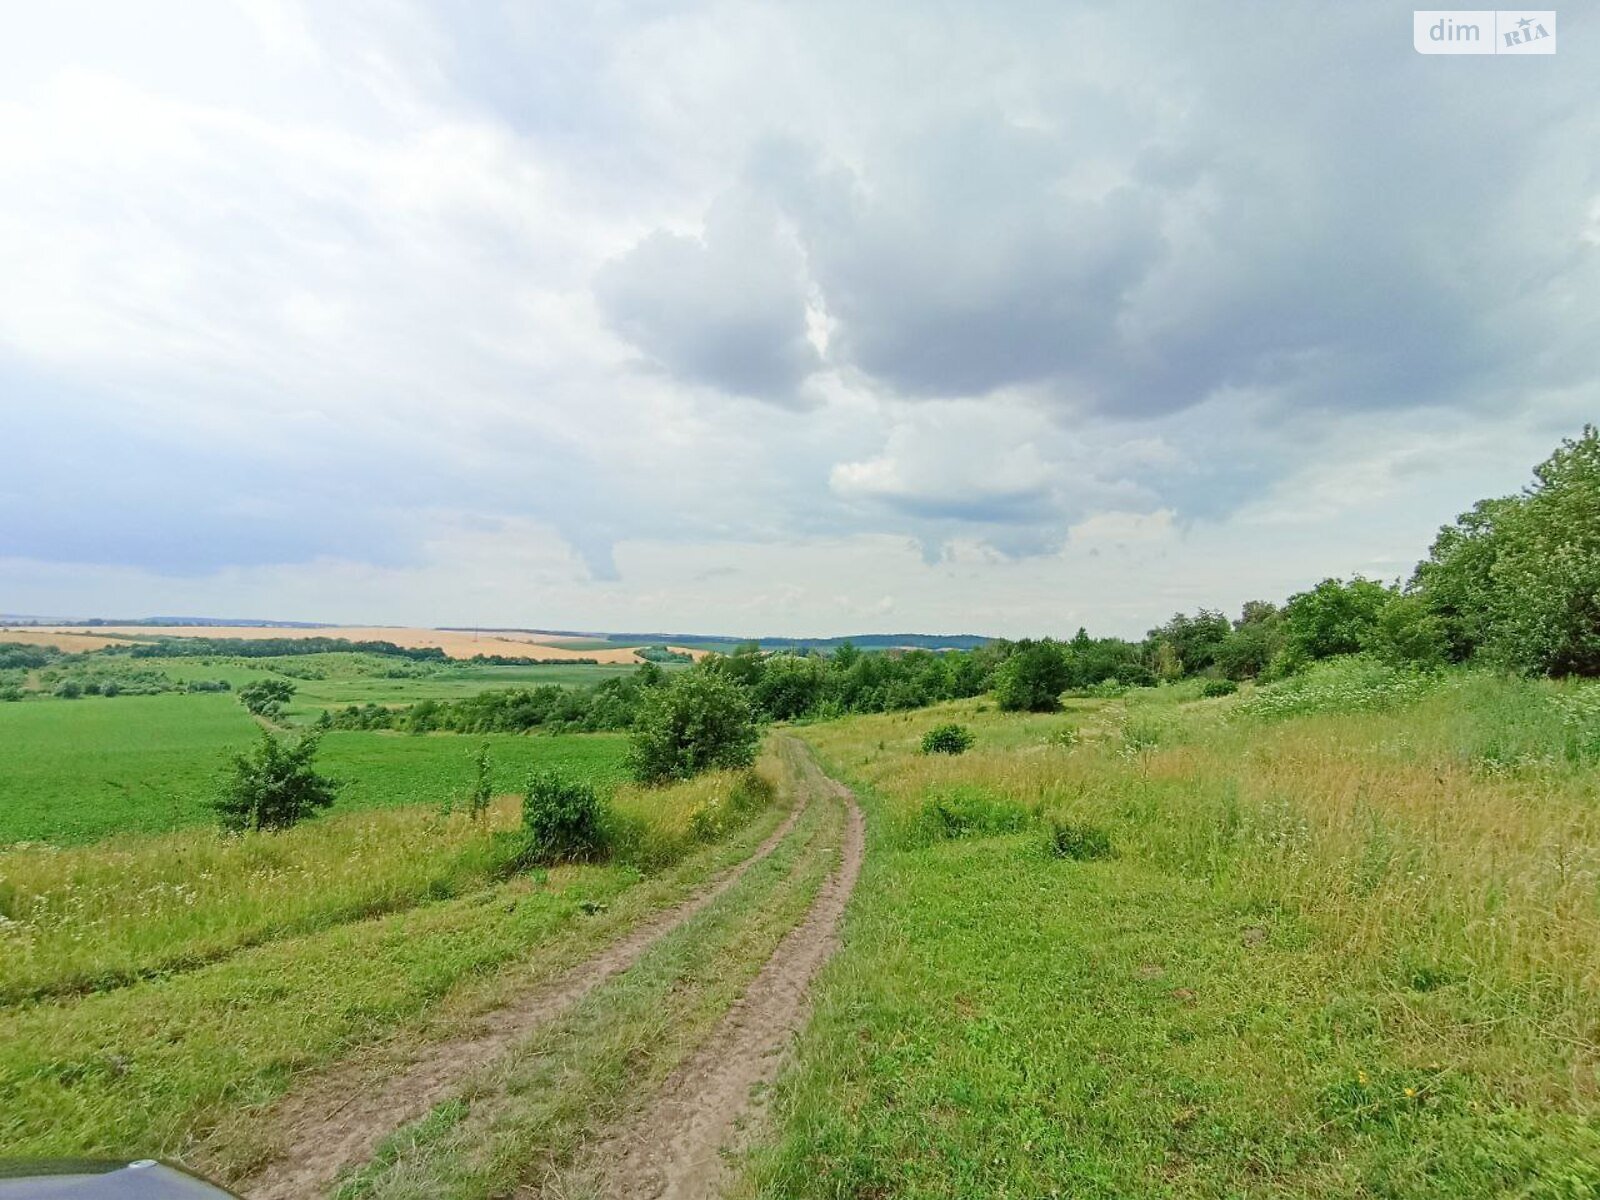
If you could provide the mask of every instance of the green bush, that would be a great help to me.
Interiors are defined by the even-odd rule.
[[[1449,633],[1445,620],[1432,611],[1421,595],[1398,595],[1393,598],[1381,613],[1371,640],[1374,653],[1389,666],[1430,670],[1442,668],[1449,660],[1451,649]]]
[[[633,729],[628,766],[640,782],[656,784],[675,779],[687,779],[710,769],[745,769],[753,763],[761,734],[746,689],[718,672],[697,669],[683,673],[666,686],[651,689],[642,704]]]
[[[64,679],[56,686],[53,693],[56,697],[64,699],[76,699],[83,695],[83,685],[75,679]]]
[[[1212,679],[1206,681],[1201,688],[1201,697],[1206,698],[1219,698],[1235,694],[1238,690],[1238,684],[1230,679]]]
[[[1002,711],[1054,711],[1059,705],[1060,695],[1072,682],[1065,650],[1060,644],[1048,640],[1036,642],[1026,641],[1018,642],[1016,648],[994,673],[994,693]]]
[[[523,804],[522,825],[526,843],[524,861],[529,864],[543,865],[594,860],[603,857],[607,848],[605,802],[589,782],[570,778],[557,771],[544,770],[530,776]]]
[[[212,804],[225,828],[236,832],[284,829],[332,804],[341,784],[316,772],[313,763],[320,739],[311,733],[292,743],[264,731],[254,751],[235,755],[222,792]]]
[[[1081,861],[1108,858],[1115,853],[1108,831],[1098,826],[1052,818],[1047,829],[1046,842],[1048,851],[1054,857]]]
[[[929,730],[921,739],[921,753],[926,754],[936,754],[959,755],[971,748],[975,741],[975,736],[968,727],[955,723],[948,723]]]

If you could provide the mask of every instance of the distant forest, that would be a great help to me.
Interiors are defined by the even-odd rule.
[[[1108,694],[1200,676],[1219,694],[1243,681],[1286,679],[1318,660],[1363,654],[1396,669],[1422,673],[1469,661],[1521,674],[1600,676],[1600,432],[1590,426],[1536,468],[1534,482],[1519,495],[1482,501],[1440,531],[1428,556],[1405,582],[1328,578],[1280,603],[1250,600],[1234,618],[1215,608],[1175,614],[1141,639],[1094,638],[1081,628],[1072,639],[984,640],[968,649],[867,651],[870,642],[905,647],[912,635],[861,639],[803,639],[772,648],[749,642],[705,657],[694,669],[718,673],[740,685],[757,715],[776,720],[820,719],[849,713],[906,709],[991,692],[1003,710],[1049,710],[1067,693]],[[340,727],[475,732],[556,729],[621,729],[631,724],[644,695],[669,679],[653,662],[632,674],[585,689],[547,687],[486,692],[454,702],[426,701],[405,709],[351,707],[329,718]],[[650,639],[680,643],[691,639],[656,634]]]

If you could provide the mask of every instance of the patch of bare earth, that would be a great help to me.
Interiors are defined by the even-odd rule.
[[[652,1102],[600,1145],[595,1157],[598,1195],[655,1200],[697,1200],[718,1195],[725,1180],[727,1158],[749,1144],[764,1115],[754,1092],[777,1077],[785,1051],[810,1015],[810,984],[837,947],[841,921],[864,857],[864,821],[850,791],[824,775],[806,750],[794,755],[803,777],[802,794],[834,794],[849,807],[840,863],[818,894],[803,920],[784,937],[763,969],[694,1056],[672,1075]]]
[[[267,1139],[282,1149],[235,1188],[250,1200],[298,1200],[326,1193],[344,1169],[369,1161],[383,1138],[454,1094],[465,1077],[541,1027],[565,1014],[595,987],[632,966],[660,940],[715,901],[782,842],[804,809],[809,792],[804,791],[786,819],[751,855],[682,902],[649,917],[602,951],[508,1006],[484,1014],[467,1034],[419,1047],[409,1061],[377,1070],[367,1063],[354,1064],[325,1073],[260,1116],[272,1128]]]

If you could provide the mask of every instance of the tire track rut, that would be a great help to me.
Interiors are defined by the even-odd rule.
[[[779,846],[794,827],[814,793],[804,787],[786,818],[749,856],[686,899],[644,919],[616,941],[511,1004],[481,1015],[470,1034],[428,1044],[406,1066],[374,1082],[370,1068],[335,1069],[299,1095],[290,1094],[268,1119],[281,1130],[280,1142],[286,1149],[235,1186],[247,1200],[297,1200],[326,1193],[344,1169],[368,1161],[387,1134],[421,1116],[454,1093],[464,1075],[501,1054],[535,1030],[565,1014],[600,984],[628,969],[663,938],[708,907]]]
[[[640,1200],[697,1200],[718,1195],[726,1175],[726,1154],[740,1149],[762,1107],[752,1099],[753,1090],[776,1079],[785,1050],[809,1017],[811,981],[837,948],[841,921],[864,859],[864,818],[849,789],[826,776],[803,743],[786,738],[785,749],[801,777],[801,796],[830,796],[846,805],[847,816],[839,864],[815,898],[805,917],[786,935],[756,978],[694,1055],[671,1076],[650,1105],[599,1147],[598,1160],[603,1163],[598,1194]]]

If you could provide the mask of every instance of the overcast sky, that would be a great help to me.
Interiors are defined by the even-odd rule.
[[[1479,497],[1516,490],[1557,441],[1600,411],[1600,19],[1562,9],[1556,56],[1426,56],[1413,52],[1410,7],[1356,0],[1316,3],[607,3],[7,3],[0,61],[0,612],[63,615],[193,614],[354,622],[793,634],[893,631],[1138,634],[1175,610],[1281,597],[1330,574],[1405,575],[1440,525]]]

